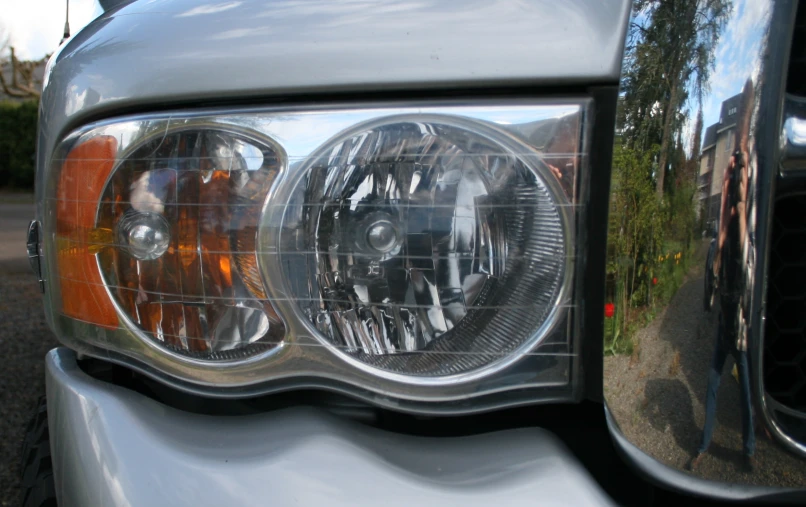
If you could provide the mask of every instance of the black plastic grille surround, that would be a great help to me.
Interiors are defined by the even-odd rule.
[[[774,209],[769,270],[769,278],[763,360],[765,389],[772,398],[791,409],[806,413],[806,195],[796,195],[778,199]]]
[[[788,69],[786,89],[787,93],[802,96],[806,96],[806,5],[801,2],[798,6],[796,16]]]

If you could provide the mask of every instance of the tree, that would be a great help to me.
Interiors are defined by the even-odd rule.
[[[666,189],[667,193],[676,191],[678,189],[689,184],[696,185],[699,173],[700,161],[700,153],[702,141],[703,117],[702,110],[699,110],[696,117],[692,128],[690,140],[690,149],[687,155],[684,145],[682,135],[682,131],[678,131],[678,136],[672,149],[672,153],[678,153],[670,159],[670,173],[674,178],[672,187]]]
[[[687,176],[692,177],[695,181],[699,173],[699,161],[702,142],[703,120],[703,115],[701,107],[698,111],[693,130],[692,136],[690,156],[688,164]]]
[[[37,99],[41,96],[40,88],[41,84],[35,74],[36,69],[48,59],[49,55],[38,61],[23,61],[18,59],[10,37],[4,26],[0,25],[0,90],[8,97],[20,99]]]
[[[39,87],[41,84],[36,77],[35,70],[46,61],[49,55],[38,61],[22,61],[16,58],[14,47],[9,45],[7,39],[2,49],[8,48],[9,56],[8,60],[0,59],[0,85],[4,94],[10,97],[22,99],[38,99],[41,94]],[[9,69],[10,77],[5,77],[6,69]]]

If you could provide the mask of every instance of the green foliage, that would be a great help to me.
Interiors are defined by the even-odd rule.
[[[670,252],[677,252],[680,258],[675,258],[674,254],[658,264],[655,275],[658,279],[658,283],[654,288],[652,300],[652,306],[659,309],[668,305],[683,283],[686,275],[691,267],[691,261],[693,257],[694,249],[693,244],[687,247],[678,242],[671,241],[664,245],[664,250]]]
[[[614,272],[619,271],[623,276],[625,301],[632,296],[639,284],[646,279],[653,266],[654,258],[663,240],[663,225],[664,213],[660,201],[655,194],[650,175],[652,171],[652,162],[656,149],[640,151],[622,146],[616,146],[613,161],[613,211],[610,218],[616,221],[611,228],[615,250],[616,265],[612,266]]]
[[[689,268],[694,234],[698,229],[695,204],[696,183],[679,181],[672,191],[666,193],[664,202],[656,195],[651,176],[658,145],[647,151],[639,151],[618,143],[614,149],[609,241],[608,278],[613,281],[612,301],[617,306],[614,317],[605,322],[605,354],[631,354],[635,345],[634,333],[651,322],[658,310],[668,304],[683,282]],[[687,164],[685,157],[679,156],[675,164]]]
[[[21,189],[29,190],[33,188],[35,171],[35,157],[38,109],[38,101],[27,101],[22,103],[6,102],[0,102],[0,188]]]
[[[634,329],[628,329],[624,319],[624,312],[616,311],[612,319],[606,319],[604,328],[605,334],[604,341],[605,355],[632,354],[634,346],[632,337]],[[624,285],[622,280],[617,279],[616,284],[616,300],[621,301],[624,297]]]
[[[669,221],[666,237],[681,243],[681,249],[689,246],[694,236],[696,230],[700,230],[698,223],[699,222],[695,208],[696,185],[694,181],[679,184],[667,197],[667,204]]]
[[[651,280],[655,269],[656,257],[663,243],[664,222],[665,212],[655,192],[651,177],[654,157],[658,146],[644,152],[618,144],[615,148],[613,162],[613,187],[611,196],[610,233],[610,261],[607,266],[609,279],[613,280],[616,311],[614,317],[606,323],[605,352],[609,354],[631,353],[633,347],[632,336],[639,308],[649,303]]]

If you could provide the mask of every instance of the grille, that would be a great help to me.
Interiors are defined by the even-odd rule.
[[[786,91],[791,94],[803,96],[806,96],[806,5],[799,3],[797,10],[789,63]]]
[[[782,198],[777,201],[774,209],[769,278],[769,286],[764,347],[764,380],[767,393],[780,403],[792,409],[806,413],[806,194]]]

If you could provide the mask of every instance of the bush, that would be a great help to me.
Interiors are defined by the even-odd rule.
[[[38,102],[34,101],[18,102],[0,102],[0,188],[27,190],[33,189],[35,172],[35,158],[38,110]]]

